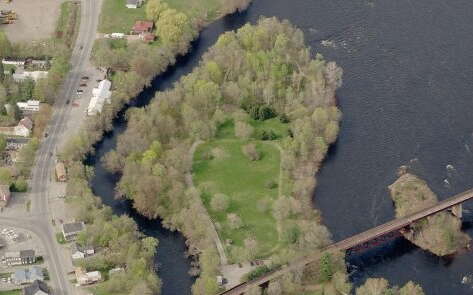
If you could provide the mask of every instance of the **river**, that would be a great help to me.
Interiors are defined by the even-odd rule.
[[[471,121],[473,109],[473,63],[469,58],[473,48],[472,20],[473,2],[466,0],[397,0],[351,0],[255,0],[247,12],[223,18],[204,30],[189,55],[178,60],[177,64],[153,81],[152,86],[139,95],[133,104],[137,106],[146,105],[156,92],[171,87],[173,83],[196,66],[201,56],[223,31],[236,29],[246,22],[254,22],[262,15],[287,19],[304,31],[306,40],[313,50],[340,64],[344,70],[344,84],[337,94],[340,106],[344,114],[339,140],[330,150],[323,168],[319,174],[313,203],[321,210],[324,221],[337,241],[392,219],[395,213],[386,187],[396,179],[396,168],[407,163],[415,173],[424,178],[441,199],[473,187],[473,125]],[[441,259],[417,248],[401,238],[361,254],[349,257],[351,280],[358,286],[368,277],[384,277],[394,284],[403,284],[409,280],[420,282],[427,294],[471,294],[473,285],[461,284],[462,276],[473,273],[473,253],[468,252]],[[138,223],[142,231],[161,240],[156,261],[163,284],[163,295],[189,294],[193,279],[187,275],[189,263],[184,256],[185,247],[183,237],[162,228],[159,222],[146,220],[135,213],[127,202],[113,200],[113,187],[118,179],[105,171],[98,160],[115,145],[117,136],[124,130],[126,123],[122,114],[114,123],[114,129],[96,146],[97,154],[91,161],[97,172],[91,184],[95,193],[118,214],[130,214]],[[466,212],[464,219],[465,230],[473,237],[473,214]],[[463,208],[473,210],[473,205],[467,204]]]

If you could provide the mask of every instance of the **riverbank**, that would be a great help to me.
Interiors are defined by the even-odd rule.
[[[105,133],[111,129],[113,120],[122,108],[146,86],[154,76],[164,71],[167,67],[175,62],[175,55],[184,55],[187,51],[191,41],[197,35],[193,33],[181,35],[185,39],[171,42],[171,40],[162,39],[160,46],[150,46],[140,43],[128,44],[124,47],[114,49],[110,46],[112,42],[103,41],[104,49],[111,54],[119,54],[125,52],[142,53],[127,61],[120,60],[120,64],[107,64],[107,60],[100,60],[100,55],[97,55],[97,45],[95,51],[94,60],[111,69],[114,73],[112,80],[114,85],[113,90],[112,103],[104,108],[101,115],[89,118],[79,132],[66,146],[61,157],[67,163],[69,180],[67,189],[69,196],[80,196],[80,203],[72,206],[76,214],[84,213],[85,208],[92,208],[89,213],[100,217],[91,219],[84,216],[76,215],[82,219],[87,219],[87,228],[98,230],[100,219],[104,219],[107,222],[113,221],[108,214],[108,209],[93,194],[88,185],[92,172],[82,162],[93,148],[94,144],[100,141]],[[116,293],[124,292],[128,294],[135,286],[117,284],[125,279],[121,276],[112,278],[114,283],[109,282],[93,292],[112,291]],[[146,287],[154,290],[159,287],[159,282],[153,273],[153,260],[148,257],[145,261],[144,271],[148,274],[145,280]],[[124,62],[128,63],[128,70],[121,67]],[[133,276],[132,272],[125,271],[124,276]],[[140,280],[129,279],[134,282],[139,286]],[[142,66],[133,66],[138,64]],[[135,259],[141,261],[143,259]]]

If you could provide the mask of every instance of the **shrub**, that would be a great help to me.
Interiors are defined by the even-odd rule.
[[[255,136],[257,139],[265,141],[270,140],[275,140],[279,138],[279,136],[272,130],[267,130],[263,129],[258,131]]]
[[[245,122],[241,121],[237,121],[235,124],[235,136],[241,138],[245,139],[250,138],[254,131],[254,128],[249,124]]]
[[[211,206],[214,211],[224,211],[228,209],[229,203],[229,197],[224,194],[220,193],[218,193],[214,195],[211,201]]]
[[[234,213],[231,213],[227,215],[227,218],[230,228],[234,229],[238,229],[242,227],[242,223],[241,219],[238,215]]]
[[[18,177],[18,179],[13,183],[11,187],[12,191],[19,192],[26,192],[28,188],[28,184],[24,178],[22,177]]]
[[[242,152],[252,161],[256,161],[261,159],[261,154],[258,152],[254,143],[250,143],[248,144],[243,146],[242,148]]]
[[[278,187],[278,183],[274,180],[268,180],[265,185],[266,188],[270,189],[274,189]]]

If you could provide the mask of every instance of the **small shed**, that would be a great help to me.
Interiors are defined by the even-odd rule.
[[[57,181],[62,182],[68,181],[67,180],[67,176],[65,166],[63,162],[58,162],[56,165],[55,169],[56,173]]]

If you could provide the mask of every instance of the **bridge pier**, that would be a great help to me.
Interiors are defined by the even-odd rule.
[[[458,218],[462,219],[462,205],[461,203],[459,204],[454,206],[450,208],[451,213]]]

